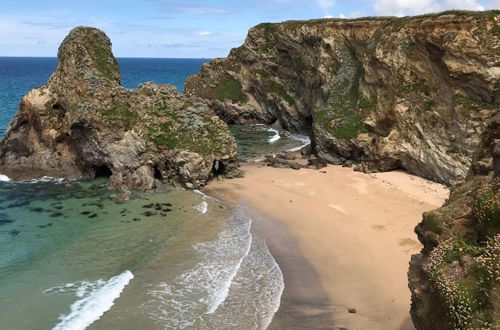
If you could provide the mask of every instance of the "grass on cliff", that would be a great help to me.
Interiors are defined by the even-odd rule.
[[[315,113],[314,118],[315,122],[321,125],[328,132],[335,137],[339,139],[348,139],[355,138],[359,133],[363,131],[363,113],[376,108],[376,101],[367,99],[360,100],[359,93],[359,81],[362,71],[361,64],[354,54],[345,46],[342,53],[343,66],[339,70],[337,74],[337,78],[332,85],[329,98],[326,105],[319,111]]]
[[[98,71],[102,74],[105,79],[112,81],[116,81],[115,73],[119,72],[118,64],[111,51],[105,47],[97,44],[90,49],[90,55],[94,62]]]
[[[103,112],[103,114],[111,126],[121,127],[126,130],[131,130],[139,122],[139,118],[138,114],[134,111],[130,109],[130,105],[125,102],[114,102],[110,107]]]
[[[437,246],[430,254],[426,268],[430,281],[437,291],[438,296],[448,313],[451,328],[458,329],[497,329],[500,325],[500,320],[497,316],[500,309],[500,205],[498,191],[498,184],[486,185],[479,177],[452,189],[450,200],[442,208],[425,214],[422,224],[426,231],[435,233]],[[428,232],[427,239],[431,239]]]
[[[234,103],[241,102],[239,103],[244,103],[248,102],[248,96],[243,92],[243,88],[241,82],[236,79],[231,77],[225,80],[218,84],[214,91],[215,96],[219,101],[230,100]]]

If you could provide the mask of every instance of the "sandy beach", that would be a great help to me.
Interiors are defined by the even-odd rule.
[[[228,202],[240,203],[248,207],[253,217],[255,230],[263,236],[284,273],[285,287],[280,308],[269,329],[414,329],[410,319],[410,294],[407,282],[408,263],[411,255],[418,252],[421,247],[413,230],[424,212],[439,207],[449,195],[447,187],[401,172],[370,174],[355,172],[351,169],[338,166],[329,166],[321,170],[308,170],[276,169],[256,163],[243,165],[245,178],[212,182],[204,189],[205,193]]]

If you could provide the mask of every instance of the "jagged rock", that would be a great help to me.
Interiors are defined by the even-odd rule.
[[[477,151],[474,155],[472,165],[465,182],[453,188],[449,198],[442,208],[424,214],[423,221],[414,229],[424,247],[420,254],[412,256],[408,276],[412,299],[411,316],[417,330],[460,329],[500,329],[500,169],[500,113],[498,113],[490,121],[483,135]]]
[[[110,176],[110,186],[119,190],[148,190],[155,187],[158,180],[193,188],[202,186],[215,175],[238,175],[235,142],[226,125],[204,104],[178,93],[173,86],[146,83],[133,90],[126,89],[120,85],[120,71],[111,50],[111,42],[103,32],[94,28],[78,27],[71,31],[60,46],[58,53],[59,64],[46,85],[31,91],[22,99],[19,110],[8,127],[5,139],[0,142],[0,172],[16,179],[31,179],[45,175],[57,177],[80,178],[99,176]]]
[[[472,154],[479,142],[486,123],[500,106],[500,27],[492,20],[500,11],[480,12],[461,12],[454,11],[433,15],[398,18],[363,18],[351,20],[328,19],[305,21],[292,21],[275,24],[261,24],[251,29],[243,45],[231,51],[227,58],[214,60],[204,65],[200,73],[188,79],[186,86],[187,93],[200,96],[213,106],[217,114],[228,123],[278,123],[287,130],[312,133],[314,153],[334,164],[342,164],[349,159],[361,164],[357,169],[365,171],[384,171],[403,168],[411,173],[450,185],[464,180],[471,163]]]
[[[293,169],[298,170],[302,167],[302,165],[294,161],[295,157],[287,157],[284,155],[269,155],[267,156],[266,156],[264,161],[266,165],[271,167],[278,168],[289,168]]]

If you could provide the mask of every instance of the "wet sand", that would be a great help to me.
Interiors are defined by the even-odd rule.
[[[212,182],[204,189],[205,193],[226,201],[247,205],[253,218],[255,230],[263,236],[284,274],[285,286],[280,308],[269,329],[413,329],[409,314],[410,304],[410,294],[407,284],[407,272],[410,256],[422,248],[412,228],[420,221],[423,212],[439,207],[448,196],[448,190],[443,186],[400,172],[369,174],[354,172],[350,169],[332,165],[320,171],[303,169],[299,170],[270,168],[257,164],[244,164],[245,178]]]

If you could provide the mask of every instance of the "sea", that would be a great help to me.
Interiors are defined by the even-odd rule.
[[[252,229],[252,220],[246,208],[230,206],[199,191],[189,191],[164,185],[155,192],[130,194],[128,200],[107,187],[106,179],[72,180],[45,177],[30,181],[15,182],[0,174],[0,330],[83,329],[266,329],[279,307],[284,285],[282,272],[262,239]],[[43,85],[57,66],[57,58],[0,57],[0,138],[4,136],[6,127],[16,112],[21,98],[31,89]],[[207,59],[158,59],[118,58],[122,76],[122,85],[132,89],[147,81],[174,85],[182,92],[185,78],[198,72]],[[236,138],[240,159],[250,162],[260,160],[266,154],[273,154],[288,150],[297,150],[309,142],[306,136],[291,134],[276,127],[252,125],[230,127]]]

